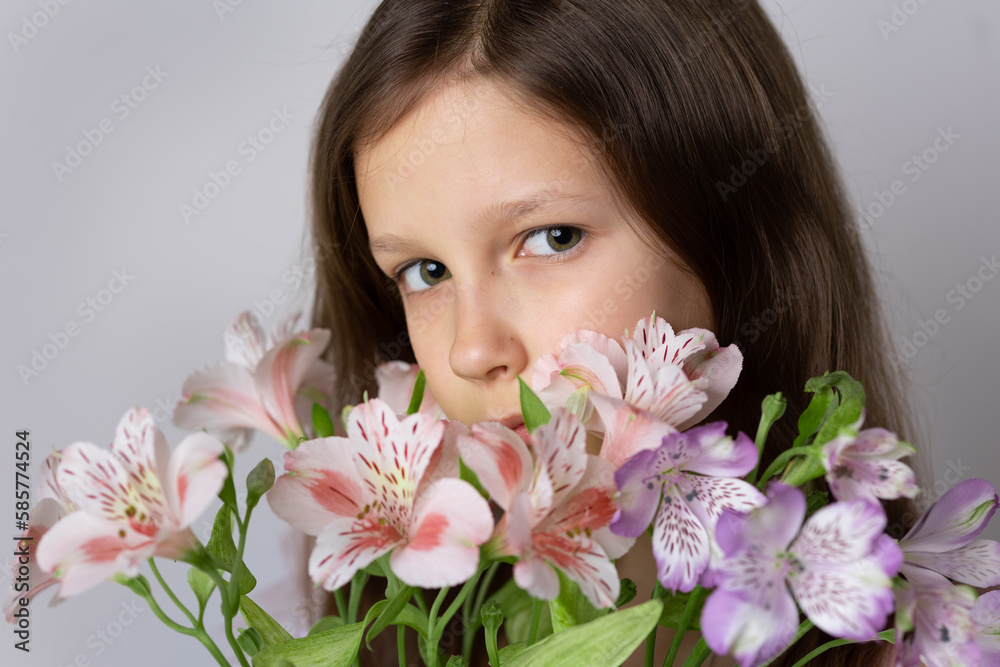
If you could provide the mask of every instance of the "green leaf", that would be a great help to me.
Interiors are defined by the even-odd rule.
[[[239,510],[236,497],[235,488],[233,481],[233,474],[234,456],[232,450],[223,442],[224,450],[223,455],[220,457],[227,467],[228,474],[218,494],[224,505],[229,507],[234,512],[238,513]]]
[[[246,595],[240,595],[240,612],[247,625],[257,630],[262,638],[263,645],[271,646],[294,639],[284,628]]]
[[[503,629],[509,643],[525,642],[529,636],[531,615],[530,598],[528,607],[512,615],[504,614],[506,621],[503,625]],[[553,633],[551,614],[547,612],[548,603],[543,603],[536,636],[536,641],[548,636]]]
[[[476,489],[484,499],[489,499],[489,495],[482,486],[477,474],[463,462],[461,458],[459,459],[460,475],[460,479],[468,483]]]
[[[223,505],[216,516],[211,536],[207,544],[206,549],[220,568],[232,574],[237,551],[232,534],[231,510],[227,505]],[[256,579],[244,565],[238,569],[237,577],[239,592],[244,595],[252,591],[256,584]]]
[[[446,667],[468,667],[468,663],[463,656],[459,655],[452,655],[449,659],[445,666]]]
[[[821,457],[821,450],[818,444],[816,448],[807,453],[803,456],[794,460],[790,465],[781,478],[782,482],[791,486],[801,486],[811,480],[822,476],[826,474],[826,469]]]
[[[258,463],[258,464],[248,475],[246,484],[248,493],[247,498],[247,512],[250,512],[257,504],[261,496],[268,492],[275,482],[275,472],[273,464],[269,459],[265,458]]]
[[[425,389],[426,382],[423,370],[419,370],[416,378],[412,395],[406,414],[411,415],[417,412],[422,402]]]
[[[526,642],[517,642],[519,643],[509,644],[499,650],[499,660],[501,665],[505,665],[526,650]]]
[[[616,610],[628,604],[636,597],[637,589],[635,582],[627,578],[621,580],[620,594],[614,606]]]
[[[203,612],[208,600],[216,586],[215,581],[211,579],[208,575],[199,569],[192,567],[188,569],[187,580],[198,601],[199,607],[199,617]]]
[[[807,503],[807,514],[810,515],[825,505],[829,504],[829,493],[824,491],[819,491],[814,489],[808,491],[806,495]]]
[[[361,570],[368,575],[386,578],[386,575],[379,560],[374,560]]]
[[[334,436],[334,429],[329,412],[322,406],[318,403],[314,402],[312,407],[311,416],[313,427],[317,437],[322,438]]]
[[[558,633],[570,627],[583,624],[593,620],[610,612],[610,609],[599,609],[594,607],[582,592],[577,584],[565,577],[563,573],[559,571],[560,587],[560,593],[557,598],[549,602],[549,610],[552,622],[553,632]]]
[[[553,667],[567,665],[578,667],[616,667],[624,662],[654,628],[661,614],[662,604],[659,600],[651,600],[638,606],[608,614],[582,625],[575,626],[550,636],[525,650],[506,663],[503,667]]]
[[[809,443],[809,439],[818,431],[829,410],[836,408],[837,397],[831,387],[823,387],[818,389],[806,409],[800,416],[798,422],[798,435],[793,443],[793,448],[804,446]]]
[[[689,593],[681,593],[671,596],[668,591],[667,596],[662,599],[663,607],[658,624],[670,628],[676,629],[680,626],[683,613],[691,594]],[[696,607],[688,628],[690,630],[700,630],[700,625],[699,621],[701,614],[701,610],[707,598],[703,596]]]
[[[854,427],[862,417],[866,400],[864,386],[855,380],[847,373],[843,371],[838,371],[810,379],[806,385],[806,391],[815,392],[825,388],[833,388],[838,394],[838,403],[836,408],[825,421],[820,429],[816,439],[816,444],[822,444],[835,438],[842,428]]]
[[[297,667],[350,667],[359,651],[364,623],[355,623],[324,632],[266,647],[252,658],[253,667],[281,667],[283,660],[291,661]]]
[[[322,618],[315,622],[310,628],[307,635],[311,635],[341,627],[344,625],[344,620],[340,616],[334,615],[330,615]]]
[[[418,632],[421,636],[426,638],[427,628],[427,617],[415,607],[407,603],[388,623],[390,625],[397,625],[401,624],[409,626]],[[391,601],[383,599],[371,607],[367,613],[363,623],[366,627],[375,618],[383,613]]]
[[[238,642],[245,652],[251,657],[257,654],[264,647],[264,643],[258,631],[251,627],[249,628],[243,628],[239,629],[240,634],[237,639]]]
[[[531,604],[531,598],[527,592],[517,586],[516,582],[511,578],[506,581],[490,598],[494,600],[499,604],[505,618],[509,618],[526,610],[530,610]]]
[[[379,634],[394,621],[412,597],[415,588],[409,586],[403,586],[389,601],[383,611],[379,614],[374,623],[365,636],[365,641],[366,645],[370,645],[370,641]]]
[[[128,577],[123,574],[119,573],[112,576],[112,580],[125,586],[141,597],[148,598],[151,594],[151,589],[147,579],[142,574],[135,577]]]
[[[520,401],[523,419],[529,433],[533,433],[537,427],[548,422],[552,416],[539,398],[522,379],[518,377],[520,392]]]

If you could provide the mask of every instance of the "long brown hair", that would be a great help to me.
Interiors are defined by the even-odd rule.
[[[888,345],[868,261],[807,90],[780,35],[755,0],[386,0],[376,9],[325,96],[319,116],[312,153],[312,231],[318,271],[313,324],[333,331],[329,356],[340,372],[340,404],[358,402],[363,390],[374,391],[374,369],[381,360],[414,361],[400,301],[371,256],[355,183],[354,160],[358,152],[378,140],[433,89],[444,83],[478,77],[502,84],[529,103],[538,114],[561,121],[585,138],[615,192],[635,210],[651,231],[681,258],[708,291],[720,344],[736,342],[744,354],[744,368],[736,388],[711,418],[728,420],[731,430],[754,433],[764,395],[781,389],[788,399],[788,415],[775,426],[764,454],[765,465],[794,439],[796,418],[809,399],[801,390],[806,379],[829,370],[846,370],[868,387],[867,422],[908,436],[908,412],[897,370],[889,364]],[[822,664],[870,664],[883,648],[871,645],[847,647],[825,654]],[[825,637],[816,630],[775,664],[790,664]],[[890,525],[897,527],[908,502],[888,503]]]

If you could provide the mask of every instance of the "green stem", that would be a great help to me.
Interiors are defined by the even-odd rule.
[[[711,649],[708,647],[704,637],[702,637],[683,664],[683,667],[700,667],[703,663],[711,654]]]
[[[188,618],[196,629],[200,624],[191,612],[187,608],[177,597],[172,590],[167,584],[157,567],[152,557],[147,560],[155,577],[168,596],[174,603]]]
[[[141,595],[146,601],[152,611],[166,626],[179,633],[197,638],[215,659],[221,667],[230,667],[229,663],[211,638],[205,631],[203,627],[199,624],[194,628],[190,628],[181,625],[169,618],[156,601],[150,589],[147,593]]]
[[[167,626],[176,632],[190,636],[195,636],[195,632],[194,628],[190,628],[182,625],[171,619],[162,609],[156,601],[151,592],[143,596],[146,600],[154,614]]]
[[[791,646],[798,642],[806,633],[814,627],[813,623],[807,618],[800,625],[793,640],[787,646]],[[780,657],[780,654],[763,665],[761,667],[766,667],[771,664]]]
[[[424,598],[423,593],[423,589],[417,588],[414,591],[414,599],[416,603],[419,610],[425,615],[429,614],[429,609]]]
[[[347,606],[343,591],[343,587],[334,590],[334,595],[337,606],[338,615],[346,624]]]
[[[653,667],[655,656],[655,650],[656,638],[659,625],[652,629],[647,637],[645,652],[645,659],[644,663],[645,667]],[[651,599],[662,599],[665,595],[665,590],[658,579],[655,582],[653,591],[651,595]]]
[[[526,643],[526,646],[531,646],[534,642],[536,638],[541,614],[541,600],[537,598],[532,598],[531,618],[530,621],[529,632]]]
[[[405,640],[405,625],[399,624],[397,627],[397,647],[398,663],[399,667],[407,667]]]
[[[468,597],[463,605],[463,620],[462,653],[467,662],[471,662],[472,645],[480,622],[480,612],[487,596],[493,579],[501,563],[498,561],[491,564],[478,587],[474,602],[472,597]]]
[[[437,667],[437,643],[436,638],[437,634],[436,621],[438,613],[450,588],[445,587],[440,590],[431,607],[428,617],[427,633],[428,633],[426,644],[427,652],[428,667]]]
[[[346,624],[352,624],[358,621],[358,612],[360,605],[361,596],[370,576],[360,571],[354,575],[352,580],[348,606],[348,616],[346,620]]]
[[[813,447],[810,446],[792,447],[779,454],[767,469],[757,484],[758,489],[763,489],[766,482],[778,472],[794,457],[812,451]]]
[[[238,571],[241,569],[246,569],[243,563],[243,556],[250,517],[253,509],[248,507],[244,521],[240,522],[237,516],[237,520],[240,536],[236,554],[233,564],[231,576],[229,584],[230,608],[229,618],[233,617],[238,612],[239,604]]]
[[[242,650],[232,631],[232,622],[233,614],[230,612],[231,606],[228,589],[228,584],[217,570],[211,567],[203,569],[215,582],[222,598],[222,602],[221,606],[224,619],[224,628],[227,640],[234,652],[242,667],[250,667]]]
[[[811,660],[828,650],[842,645],[854,643],[854,641],[849,639],[835,639],[824,644],[808,654],[792,666],[795,667],[804,667]],[[887,630],[879,633],[878,637],[885,641],[892,641],[894,630]]]
[[[205,647],[221,666],[226,667],[230,667],[229,663],[224,656],[218,647],[203,628],[198,628],[194,635]]]
[[[777,420],[784,414],[787,403],[786,399],[779,393],[766,396],[762,403],[762,413],[755,439],[755,444],[758,454],[758,463],[747,476],[745,481],[754,486],[759,472],[760,458],[770,429]]]
[[[500,663],[498,655],[498,648],[496,632],[487,632],[485,634],[489,663],[491,667],[499,667]]]
[[[475,574],[463,585],[458,594],[443,614],[439,617],[434,635],[432,635],[436,646],[447,624],[462,605],[476,585],[484,569],[480,567]]]
[[[802,659],[796,663],[793,667],[802,667],[828,649],[847,644],[852,643],[852,640],[846,639],[836,639],[822,645],[808,654]]]
[[[665,660],[663,664],[665,667],[672,666],[680,647],[686,632],[689,627],[696,608],[704,590],[701,586],[696,586],[692,591],[683,611],[679,627],[677,629]]]

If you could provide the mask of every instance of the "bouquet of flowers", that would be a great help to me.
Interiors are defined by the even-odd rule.
[[[699,629],[702,637],[683,665],[700,665],[711,653],[732,654],[743,667],[765,665],[815,625],[836,639],[811,652],[799,664],[840,643],[895,641],[899,665],[1000,665],[1000,592],[976,593],[1000,584],[1000,543],[978,538],[999,504],[993,484],[977,478],[958,483],[929,508],[900,540],[889,537],[880,500],[917,496],[914,472],[901,459],[914,449],[881,427],[864,428],[864,387],[842,371],[810,379],[805,387],[814,397],[799,417],[796,441],[763,471],[757,464],[770,428],[786,411],[781,393],[766,396],[756,437],[728,432],[725,422],[702,423],[732,390],[743,364],[736,346],[720,347],[709,330],[675,331],[654,313],[618,340],[590,331],[577,331],[562,340],[561,351],[538,360],[529,385],[520,381],[521,416],[469,425],[444,419],[418,368],[399,361],[378,368],[379,396],[342,409],[329,404],[336,370],[320,358],[330,340],[327,330],[297,331],[294,316],[266,336],[246,312],[225,333],[226,360],[189,375],[173,420],[194,432],[171,449],[147,410],[133,407],[120,420],[110,449],[76,442],[46,459],[4,611],[15,627],[33,595],[54,586],[57,600],[75,596],[110,578],[136,592],[169,628],[199,640],[221,666],[353,665],[374,637],[396,625],[399,665],[408,665],[406,627],[416,632],[419,654],[430,667],[466,665],[476,641],[484,642],[491,666],[619,665],[646,640],[649,665],[658,624],[676,630],[664,665],[674,664],[686,630]],[[251,598],[256,582],[244,558],[251,514],[264,496],[277,516],[316,540],[307,565],[310,579],[335,597],[337,613],[318,620],[305,636],[295,637]],[[651,537],[657,582],[648,601],[635,605],[636,584],[619,576],[615,563],[647,531]],[[286,446],[281,476],[267,457],[251,471],[243,488],[231,471],[255,428]],[[168,586],[156,563],[164,558],[189,564],[187,602]],[[218,497],[221,501],[209,540],[202,545],[190,526]],[[210,603],[220,605],[227,650],[207,632],[203,614]],[[441,637],[456,620],[461,622],[461,650],[446,656]],[[360,592],[367,585],[385,589],[385,598],[363,611]],[[499,568],[512,566],[512,577],[500,587],[492,586]],[[166,613],[159,601],[165,593],[184,618]],[[830,494],[813,488],[825,476]],[[146,562],[157,587],[140,571]]]

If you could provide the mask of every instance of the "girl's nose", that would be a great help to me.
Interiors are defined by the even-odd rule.
[[[456,375],[468,380],[482,382],[510,381],[527,369],[528,355],[522,335],[514,316],[518,311],[502,291],[496,289],[500,285],[494,284],[489,287],[456,295],[454,319],[454,336],[449,357],[451,368]]]

